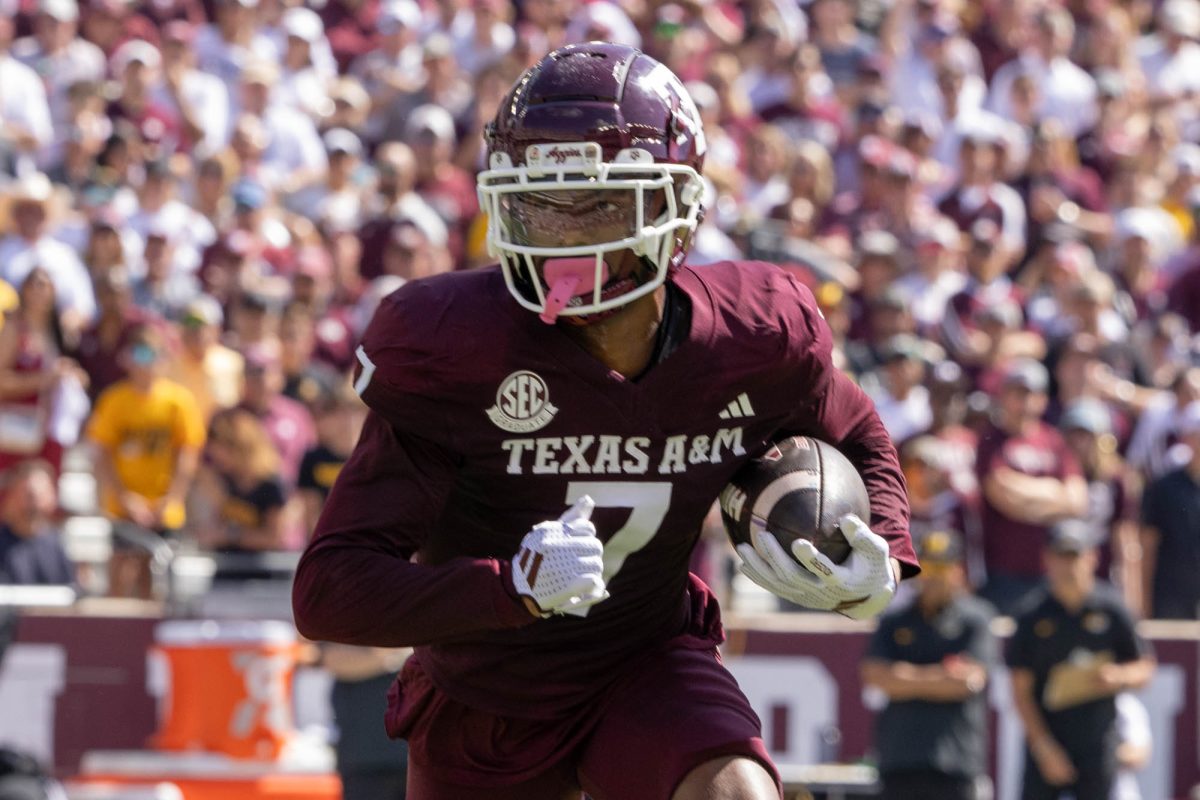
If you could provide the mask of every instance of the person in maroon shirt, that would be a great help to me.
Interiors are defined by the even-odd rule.
[[[980,437],[975,467],[982,492],[982,534],[987,580],[979,593],[1002,613],[1011,614],[1027,594],[1037,588],[1043,577],[1042,553],[1049,525],[1061,519],[1083,517],[1087,510],[1087,487],[1079,462],[1058,431],[1041,420],[1047,406],[1048,372],[1042,364],[1031,359],[1017,359],[1005,368],[993,419]]]
[[[78,362],[88,377],[88,392],[94,403],[102,391],[126,376],[126,370],[120,355],[127,345],[132,334],[147,324],[163,333],[167,324],[154,312],[137,307],[133,301],[131,280],[125,270],[118,268],[96,277],[95,286],[98,314],[91,326],[82,332],[71,354]]]
[[[280,357],[268,346],[256,345],[248,348],[244,354],[243,394],[239,407],[255,414],[264,425],[280,456],[280,472],[286,489],[289,493],[294,490],[304,452],[316,444],[316,430],[312,416],[304,405],[284,395],[285,375]]]
[[[739,551],[746,575],[791,601],[864,619],[883,610],[901,578],[918,571],[908,532],[908,505],[896,453],[868,398],[831,363],[832,338],[810,292],[774,265],[726,262],[695,269],[681,265],[700,213],[703,136],[694,106],[676,75],[628,46],[589,42],[550,53],[525,75],[502,105],[489,133],[489,169],[478,177],[499,266],[411,281],[382,302],[359,347],[355,387],[371,409],[358,445],[340,473],[298,568],[292,596],[297,627],[308,638],[364,645],[416,648],[389,694],[388,732],[409,742],[409,797],[448,800],[484,794],[493,800],[557,800],[587,793],[597,800],[777,798],[782,794],[756,715],[719,659],[720,612],[708,588],[687,570],[705,515],[737,469],[784,435],[807,434],[829,441],[856,463],[872,496],[872,519],[842,518],[853,553],[837,566],[800,540],[789,554],[765,529]]]

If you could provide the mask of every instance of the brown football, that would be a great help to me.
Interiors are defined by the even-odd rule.
[[[735,544],[750,543],[751,521],[757,517],[767,530],[771,531],[790,554],[790,544],[798,537],[809,540],[835,563],[842,563],[849,556],[850,546],[836,524],[843,515],[853,513],[870,523],[870,503],[865,485],[856,468],[841,452],[828,443],[808,437],[796,436],[778,442],[762,455],[742,466],[721,493],[719,502],[726,531]]]

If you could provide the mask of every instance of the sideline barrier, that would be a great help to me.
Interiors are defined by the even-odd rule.
[[[10,740],[15,732],[29,741],[47,742],[47,751],[37,753],[64,779],[77,775],[88,751],[142,749],[157,727],[155,683],[148,679],[147,660],[161,618],[135,615],[149,606],[127,606],[129,616],[64,614],[58,611],[29,613],[20,620],[14,652],[30,647],[59,651],[65,671],[55,674],[34,671],[0,672],[0,694],[24,704],[0,716],[0,741]],[[731,615],[726,618],[728,641],[722,653],[764,722],[764,738],[774,757],[784,767],[837,763],[854,764],[868,755],[874,719],[864,700],[857,669],[873,626],[829,614],[790,614]],[[1141,695],[1149,710],[1155,745],[1151,763],[1141,775],[1144,796],[1156,800],[1185,797],[1200,780],[1200,623],[1151,622],[1138,626],[1155,648],[1160,664],[1155,680]],[[1013,772],[1020,764],[1020,732],[1001,676],[989,691],[992,708],[991,772],[999,800],[1013,799]],[[323,683],[297,680],[296,716],[303,719],[327,718],[327,691],[306,693],[302,686]],[[1011,632],[1011,623],[1001,618],[994,628],[1001,637]],[[315,775],[322,769],[310,762]]]

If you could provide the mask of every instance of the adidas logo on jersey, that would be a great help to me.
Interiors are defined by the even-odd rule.
[[[719,414],[719,418],[723,420],[738,419],[748,418],[754,416],[754,412],[747,394],[742,393],[734,400]]]

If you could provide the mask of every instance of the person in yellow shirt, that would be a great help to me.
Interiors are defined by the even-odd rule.
[[[200,295],[187,305],[179,321],[181,346],[178,357],[172,358],[165,374],[170,379],[188,388],[193,394],[206,425],[217,411],[232,407],[239,402],[241,395],[243,368],[243,358],[241,354],[221,344],[219,340],[223,317],[221,306],[212,296]]]
[[[185,524],[185,499],[195,476],[205,438],[205,423],[191,390],[162,376],[166,347],[162,336],[155,327],[145,326],[135,330],[121,356],[128,377],[105,390],[99,398],[88,428],[88,437],[95,447],[95,466],[103,507],[116,525],[167,536]],[[118,535],[109,569],[110,595],[149,597],[151,592],[150,553],[141,548],[131,547]]]

